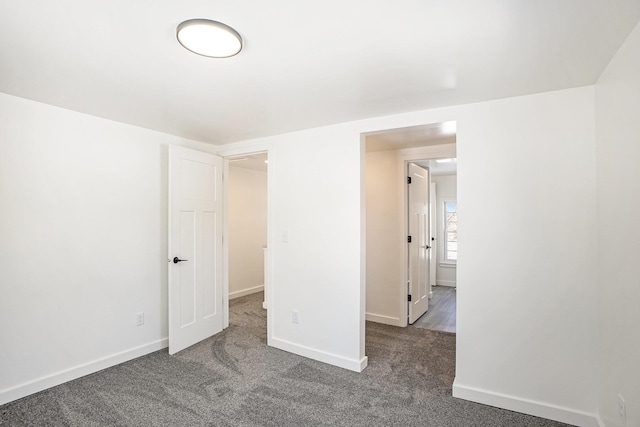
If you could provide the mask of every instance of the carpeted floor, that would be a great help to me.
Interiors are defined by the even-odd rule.
[[[369,366],[359,374],[310,360],[266,346],[266,313],[261,307],[262,293],[233,300],[230,305],[230,328],[172,357],[163,350],[19,400],[0,407],[0,426],[311,426],[324,425],[359,426],[558,426],[562,424],[453,398],[451,394],[455,357],[455,335],[416,328],[399,328],[367,322],[366,352],[369,358]]]

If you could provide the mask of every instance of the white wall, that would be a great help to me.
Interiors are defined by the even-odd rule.
[[[601,418],[605,426],[625,426],[617,413],[617,397],[620,392],[626,401],[627,426],[640,426],[640,418],[640,325],[640,264],[637,259],[640,252],[640,230],[637,223],[640,214],[640,114],[640,26],[637,26],[615,56],[596,85],[597,172],[598,206],[598,280],[600,289],[599,298],[599,353],[600,357],[599,408]]]
[[[167,346],[167,162],[168,144],[179,144],[205,150],[205,146],[168,135],[93,117],[7,95],[0,94],[0,249],[0,404],[59,383]],[[145,326],[135,327],[135,312],[145,312]]]
[[[269,157],[268,192],[268,242],[269,252],[267,304],[269,308],[267,321],[269,345],[359,372],[366,366],[367,360],[364,354],[364,258],[360,255],[364,250],[363,196],[360,192],[364,169],[364,153],[359,132],[349,124],[314,129],[227,145],[218,153],[225,156],[267,151]],[[298,310],[300,321],[296,324],[292,322],[292,310]]]
[[[588,87],[463,106],[458,124],[458,162],[459,256],[457,272],[458,322],[457,368],[454,395],[525,412],[532,412],[579,425],[593,424],[596,410],[596,359],[597,304],[596,261],[594,88]]]
[[[361,133],[453,120],[457,120],[458,194],[460,217],[460,257],[458,265],[457,373],[453,391],[457,396],[588,426],[596,410],[597,360],[595,354],[597,325],[594,87],[588,87],[475,104],[382,117],[234,144],[224,149],[225,154],[260,147],[270,152],[269,195],[270,299],[268,340],[271,345],[358,371],[368,363],[364,353],[365,259],[364,155]],[[0,197],[5,207],[0,214],[2,294],[0,301],[0,322],[13,328],[3,328],[1,360],[1,387],[5,398],[10,387],[121,352],[128,355],[162,346],[166,335],[166,186],[166,144],[184,142],[173,137],[1,95]],[[135,311],[147,312],[146,326],[133,327]],[[290,321],[293,309],[300,311],[300,324]],[[488,206],[510,215],[495,215]]]
[[[229,239],[229,299],[235,298],[262,290],[264,285],[264,257],[263,248],[267,242],[267,173],[232,165],[229,168],[229,219],[228,223]]]
[[[596,355],[597,303],[596,260],[594,95],[592,87],[587,87],[385,118],[386,128],[396,128],[405,125],[457,120],[458,198],[460,217],[460,258],[457,269],[458,303],[457,367],[454,394],[459,397],[581,425],[595,425],[597,359]],[[379,120],[370,120],[361,128],[382,127]],[[555,238],[566,243],[562,245],[550,244]]]
[[[397,181],[404,175],[396,150],[384,151],[366,153],[366,313],[367,320],[399,326],[406,325],[407,308],[402,306],[400,293],[403,288],[404,271],[406,265],[403,261],[403,252],[400,245],[405,244],[403,222],[405,210],[403,205],[402,190]],[[403,294],[407,293],[405,284]]]
[[[456,286],[456,264],[447,263],[443,263],[444,245],[444,212],[443,205],[445,200],[457,200],[457,175],[445,175],[433,176],[432,174],[431,179],[436,185],[437,202],[436,205],[436,237],[437,253],[436,284],[442,286]]]
[[[274,237],[269,243],[271,270],[269,297],[269,344],[279,348],[320,359],[349,369],[358,370],[367,365],[359,335],[364,318],[361,285],[361,222],[360,187],[361,151],[358,133],[337,132],[334,128],[322,128],[273,138],[275,142],[269,153],[269,159],[274,191],[269,193],[276,210],[270,216],[270,236]],[[301,323],[293,324],[292,310],[299,310]],[[287,233],[288,241],[284,242],[283,233]]]
[[[458,195],[460,222],[460,257],[457,268],[458,310],[456,396],[582,425],[595,423],[597,359],[595,355],[597,322],[596,247],[594,87],[588,87],[364,120],[245,142],[223,148],[223,155],[269,147],[271,172],[269,210],[272,297],[269,303],[269,344],[357,371],[366,361],[364,354],[365,206],[361,204],[365,193],[364,160],[361,133],[457,120]],[[291,323],[292,309],[300,309],[301,324]],[[289,231],[289,243],[281,242],[281,233]],[[510,215],[496,215],[488,206]]]

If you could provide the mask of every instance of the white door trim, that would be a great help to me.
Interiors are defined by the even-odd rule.
[[[271,223],[273,216],[271,213],[273,210],[271,201],[273,192],[272,187],[271,170],[273,166],[270,157],[270,146],[266,145],[259,147],[254,147],[242,149],[235,149],[227,151],[222,150],[217,153],[223,157],[223,198],[224,202],[223,211],[223,278],[224,300],[223,300],[225,316],[223,321],[226,329],[229,325],[229,219],[229,161],[234,158],[266,153],[270,161],[267,171],[267,249],[271,244],[270,239],[272,226]],[[265,263],[265,301],[262,303],[264,308],[270,306],[270,296],[266,290],[267,283],[274,283],[270,278],[271,274],[270,251],[267,251]],[[269,320],[272,312],[268,311],[267,316],[267,337],[268,345],[272,332],[270,326],[273,323]]]
[[[399,162],[397,184],[400,190],[398,194],[402,195],[402,205],[406,209],[408,205],[408,191],[406,183],[406,172],[408,163],[416,161],[456,157],[456,144],[446,144],[448,145],[419,147],[403,150],[399,150],[397,158]],[[406,313],[407,309],[407,291],[408,273],[407,269],[403,269],[402,274],[402,280],[397,289],[397,294],[398,313]],[[408,212],[405,211],[402,216],[403,230],[404,235],[408,236],[409,225],[408,224]],[[401,246],[403,265],[408,265],[408,245],[403,243]],[[405,315],[401,317],[402,328],[408,326],[408,317]]]
[[[408,304],[408,322],[412,324],[428,310],[429,304],[430,262],[430,216],[431,210],[430,189],[431,185],[429,169],[414,162],[408,162],[407,167],[407,174],[409,181],[407,185],[407,194],[408,202],[405,208],[409,230],[407,235],[411,236],[411,240],[408,244],[408,261],[407,265],[409,281],[409,294],[411,298]]]

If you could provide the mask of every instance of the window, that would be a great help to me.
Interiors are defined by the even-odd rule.
[[[457,203],[455,200],[444,201],[444,249],[443,253],[444,261],[447,261],[455,263],[457,259],[458,226]]]

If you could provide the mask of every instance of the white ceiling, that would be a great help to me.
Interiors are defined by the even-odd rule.
[[[68,0],[0,0],[0,91],[54,105],[197,140],[219,144],[363,118],[593,84],[640,17],[640,0],[419,0],[383,1],[328,0],[309,3],[290,0],[254,1],[186,0],[114,0],[104,1]],[[181,21],[192,18],[212,18],[234,27],[244,38],[244,51],[230,59],[213,59],[195,55],[182,48],[175,39],[175,28]]]
[[[257,154],[235,157],[229,159],[229,167],[236,167],[258,171],[267,172],[268,166],[268,157],[267,153],[261,153]]]
[[[446,122],[387,130],[368,134],[365,136],[366,146],[366,152],[370,152],[396,150],[400,150],[418,147],[456,143],[456,135],[457,125],[455,121]],[[431,175],[435,176],[440,175],[457,175],[457,161],[442,163],[432,159],[414,161],[414,163],[430,169]]]
[[[425,160],[413,162],[419,165],[430,169],[431,176],[453,175],[457,175],[457,161],[446,163],[439,163],[435,160]]]
[[[396,150],[433,145],[456,143],[456,121],[446,122],[395,129],[382,131],[366,135],[365,139],[366,143],[366,151],[368,152]]]

